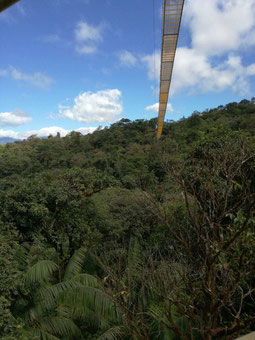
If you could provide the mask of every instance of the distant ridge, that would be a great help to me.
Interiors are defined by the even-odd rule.
[[[12,143],[17,141],[21,141],[20,139],[16,139],[9,137],[0,137],[0,145],[2,145],[8,143]]]

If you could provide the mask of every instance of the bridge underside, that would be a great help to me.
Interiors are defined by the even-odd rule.
[[[174,62],[178,39],[184,3],[184,0],[164,0],[163,7],[162,39],[161,58],[160,86],[159,108],[158,119],[158,127],[157,138],[159,139],[161,135],[168,101],[169,92],[171,81]]]
[[[19,1],[20,0],[0,0],[0,12],[1,12],[9,7],[15,3]]]

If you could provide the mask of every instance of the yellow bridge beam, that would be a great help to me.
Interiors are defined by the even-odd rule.
[[[169,91],[171,83],[172,74],[174,62],[178,39],[179,34],[182,15],[183,12],[184,0],[163,0],[163,10],[162,33],[161,60],[160,83],[159,107],[158,118],[158,125],[157,138],[159,139],[161,135],[168,101]]]

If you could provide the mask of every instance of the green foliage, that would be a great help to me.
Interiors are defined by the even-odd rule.
[[[233,322],[229,308],[240,309],[240,302],[245,295],[239,318],[243,322],[254,315],[254,249],[255,235],[254,225],[255,151],[255,98],[200,112],[195,111],[189,118],[165,123],[161,141],[156,140],[156,119],[130,121],[125,119],[85,136],[73,131],[63,139],[59,136],[40,139],[33,136],[26,141],[0,146],[0,338],[6,340],[54,339],[69,340],[98,339],[180,339],[179,330],[186,336],[197,336],[193,328],[200,329],[208,316],[204,311],[209,306],[217,306],[216,301],[223,300],[224,287],[237,287],[231,295],[232,300],[219,309],[216,325],[231,328]],[[212,257],[217,260],[214,267],[217,284],[214,301],[209,295],[203,280]],[[254,324],[248,324],[229,335],[241,333],[254,328]],[[192,310],[196,310],[196,317],[191,320]],[[244,275],[239,279],[237,273]]]
[[[33,285],[39,283],[47,282],[51,276],[58,268],[57,264],[51,261],[44,260],[39,262],[29,269],[25,276],[25,284],[28,285]]]
[[[13,301],[14,301],[18,294],[17,286],[21,280],[21,274],[19,270],[15,255],[17,251],[18,247],[18,235],[14,228],[10,226],[5,226],[0,222],[0,338],[5,338],[9,340],[18,338],[18,323],[13,316],[11,312],[11,305]]]

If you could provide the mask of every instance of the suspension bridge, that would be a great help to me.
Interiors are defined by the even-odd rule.
[[[161,54],[160,79],[159,100],[158,123],[157,138],[159,139],[161,137],[165,115],[167,107],[168,100],[171,83],[173,68],[177,45],[180,29],[181,20],[183,11],[184,4],[184,0],[163,0],[162,23],[162,31]]]

